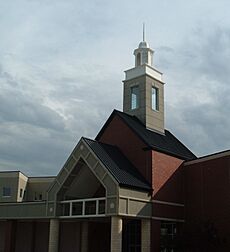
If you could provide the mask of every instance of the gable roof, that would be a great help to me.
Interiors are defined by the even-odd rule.
[[[125,122],[128,127],[132,129],[135,133],[148,147],[148,148],[162,152],[182,159],[185,160],[189,160],[196,159],[196,156],[184,145],[173,135],[170,131],[166,130],[164,135],[160,133],[155,132],[148,129],[147,130],[145,126],[136,116],[132,116],[120,111],[114,110],[109,118],[100,131],[96,137],[96,140],[99,140],[105,130],[114,117],[114,116],[118,116]]]
[[[147,182],[139,172],[131,163],[122,153],[119,149],[118,147],[98,142],[94,140],[83,138],[83,139],[94,153],[100,160],[110,173],[121,186],[136,188],[149,191],[151,188],[150,184]]]

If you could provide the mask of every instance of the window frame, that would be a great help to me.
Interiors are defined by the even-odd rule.
[[[152,110],[157,111],[159,111],[159,88],[155,86],[152,86],[151,89],[151,106]],[[154,98],[155,96],[154,100],[154,104],[153,101],[153,90],[155,90],[155,93]]]
[[[141,66],[141,54],[139,51],[136,56],[136,66]]]
[[[6,186],[3,186],[2,191],[2,197],[5,198],[10,198],[12,196],[12,192],[11,187],[7,186],[9,187]]]
[[[139,85],[135,85],[130,87],[131,98],[130,102],[131,104],[130,103],[131,110],[134,110],[139,108],[140,104],[140,89]],[[134,94],[136,98],[135,101],[135,107],[134,104],[134,96],[133,96]],[[134,90],[136,89],[138,91],[135,93],[132,91]]]
[[[20,190],[19,197],[22,198],[23,198],[23,188],[20,188]]]
[[[160,232],[161,240],[164,239],[172,241],[175,240],[178,232],[178,227],[176,222],[170,221],[162,221],[161,223]],[[174,252],[175,250],[174,248],[168,245],[167,246],[168,242],[165,244],[161,242],[161,247],[160,251],[163,252]]]
[[[123,226],[122,239],[122,251],[133,251],[140,252],[141,250],[141,222],[140,220],[132,219],[126,219],[128,220],[124,220]]]

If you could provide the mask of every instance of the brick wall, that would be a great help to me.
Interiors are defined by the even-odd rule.
[[[160,251],[160,232],[161,222],[156,220],[152,220],[151,225],[151,252],[153,252]]]
[[[59,251],[62,252],[69,251],[76,252],[80,251],[81,239],[81,223],[76,221],[62,221],[60,224],[59,246]]]
[[[8,221],[0,221],[0,251],[11,252],[9,251],[22,252],[20,251],[27,252],[25,251],[32,252],[38,252],[42,251],[44,252],[48,251],[49,224],[47,221],[36,221],[10,220]]]
[[[117,116],[115,116],[112,120],[109,125],[105,130],[99,140],[99,141],[113,145],[118,146],[124,154],[133,164],[147,180],[151,183],[151,151],[145,151],[143,150],[146,146],[140,139],[122,120],[122,119]]]
[[[159,200],[182,203],[183,201],[183,173],[181,163],[182,165],[183,160],[155,151],[152,151],[152,168],[153,166],[152,172],[153,190],[154,199]]]
[[[0,251],[4,251],[5,243],[5,238],[6,226],[6,222],[4,221],[0,221]]]
[[[97,222],[95,221],[89,222],[89,230],[88,228],[89,233],[88,252],[110,252],[110,248],[111,232],[111,223],[109,218],[107,221]]]
[[[212,241],[203,246],[211,246],[208,251],[230,251],[230,192],[229,194],[230,186],[230,157],[220,157],[222,158],[211,159],[206,161],[188,165],[185,166],[185,172],[186,198],[186,232],[190,235],[191,239],[200,239],[199,236],[204,235]],[[222,246],[218,248],[216,247],[212,248],[212,246],[219,246],[221,242]],[[214,244],[216,242],[219,244]]]

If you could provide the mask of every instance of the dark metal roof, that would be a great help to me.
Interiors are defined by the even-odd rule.
[[[149,191],[151,188],[150,184],[147,182],[139,172],[122,153],[118,148],[118,147],[98,142],[94,140],[83,138],[83,139],[94,153],[100,160],[120,185],[127,187],[136,188]]]
[[[132,116],[120,111],[114,110],[113,112],[95,139],[99,140],[104,131],[114,116],[117,115],[136,133],[149,148],[180,158],[184,160],[189,160],[196,159],[196,156],[184,145],[171,133],[167,130],[165,130],[165,134],[163,134],[146,129],[145,125],[135,116]]]

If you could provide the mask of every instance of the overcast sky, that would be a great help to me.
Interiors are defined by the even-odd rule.
[[[56,175],[63,165],[82,135],[93,139],[114,108],[122,110],[122,81],[124,77],[124,71],[134,66],[133,50],[137,47],[142,38],[142,23],[146,22],[146,39],[155,51],[154,58],[154,66],[164,73],[166,112],[166,127],[193,151],[198,156],[212,153],[230,148],[230,33],[229,0],[195,0],[191,1],[177,0],[116,1],[100,0],[83,1],[77,0],[1,0],[0,5],[0,136],[0,170],[20,170],[28,175]]]

